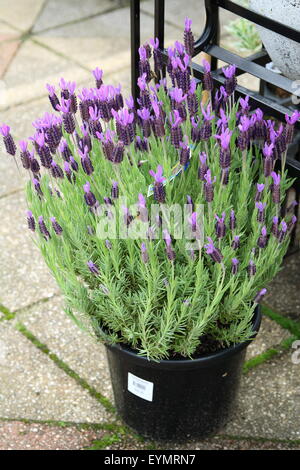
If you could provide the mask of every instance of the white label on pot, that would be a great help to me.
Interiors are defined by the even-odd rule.
[[[153,399],[153,388],[154,384],[153,383],[140,378],[130,373],[128,373],[128,390],[135,395],[140,397],[148,401],[152,401]]]

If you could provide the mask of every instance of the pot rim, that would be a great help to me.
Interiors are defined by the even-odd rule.
[[[260,307],[258,304],[255,309],[253,320],[253,334],[252,339],[229,347],[213,353],[204,355],[194,359],[164,359],[157,361],[151,360],[144,356],[138,355],[137,351],[132,349],[131,348],[120,343],[110,344],[105,342],[105,346],[113,352],[126,355],[128,360],[143,367],[147,367],[163,369],[176,369],[180,368],[185,369],[189,369],[203,367],[209,367],[217,363],[222,362],[235,355],[247,347],[255,338],[259,330],[262,316]]]

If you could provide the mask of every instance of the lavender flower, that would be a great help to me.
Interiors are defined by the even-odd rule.
[[[78,150],[78,152],[81,158],[81,164],[84,171],[87,175],[91,175],[93,173],[94,169],[94,168],[90,159],[87,152],[87,148],[86,146],[84,152],[81,152],[81,150]]]
[[[32,181],[33,184],[36,191],[39,196],[43,196],[43,193],[40,186],[39,180],[37,178],[33,178]]]
[[[3,137],[3,140],[7,153],[13,156],[15,156],[17,148],[15,144],[14,140],[10,133],[10,127],[4,124],[3,123],[1,127],[0,125],[0,131]]]
[[[123,161],[124,153],[124,143],[121,141],[117,143],[117,144],[114,148],[112,154],[111,161],[115,164],[119,164]]]
[[[246,115],[242,115],[240,119],[240,123],[238,126],[240,133],[237,140],[237,144],[240,150],[243,151],[247,149],[250,141],[250,134],[249,130],[251,125],[251,121],[250,120]]]
[[[264,184],[257,183],[257,191],[255,197],[255,202],[260,202],[262,198],[262,194],[265,186]]]
[[[61,168],[54,160],[51,163],[51,173],[54,178],[63,178],[64,176],[63,170]]]
[[[296,109],[290,118],[287,114],[285,117],[286,121],[286,125],[284,133],[285,135],[286,144],[288,145],[293,142],[294,129],[295,123],[299,120],[300,116],[300,112],[297,110]]]
[[[95,205],[97,201],[95,195],[91,192],[90,188],[90,184],[89,182],[85,182],[87,183],[83,186],[85,194],[84,193],[84,197],[86,204],[90,207],[96,206]]]
[[[33,152],[29,152],[29,156],[28,158],[31,172],[35,175],[37,175],[38,174],[40,170],[40,166],[36,158],[34,158],[34,154]]]
[[[220,165],[222,169],[230,168],[229,167],[231,162],[230,143],[232,132],[228,128],[219,135],[215,135],[215,138],[219,140],[221,145],[220,152]]]
[[[102,86],[103,82],[102,80],[103,74],[103,70],[102,70],[97,67],[97,68],[92,71],[94,77],[96,82],[96,86],[98,89]]]
[[[231,272],[234,276],[235,275],[238,273],[239,261],[237,258],[232,258],[232,265]]]
[[[75,122],[74,117],[71,112],[71,100],[66,100],[62,98],[62,104],[58,106],[58,110],[62,112],[63,116],[62,117],[65,131],[69,134],[73,134],[75,130]]]
[[[49,100],[51,104],[51,105],[56,112],[59,109],[56,107],[60,105],[60,102],[55,92],[55,87],[50,85],[51,84],[47,84],[46,87],[48,91],[49,95]]]
[[[73,171],[77,172],[78,170],[78,164],[76,160],[75,160],[73,156],[71,156],[70,159],[71,169],[72,167]]]
[[[273,179],[272,192],[272,199],[275,204],[280,204],[280,175],[275,173],[276,172],[272,172],[271,175]]]
[[[198,171],[198,177],[201,181],[205,181],[205,175],[208,169],[208,167],[206,163],[207,159],[207,156],[205,152],[200,152],[199,155],[200,165]]]
[[[35,225],[36,227],[35,220],[31,211],[27,211],[27,221],[28,227],[30,230],[34,232],[35,230]]]
[[[231,210],[230,217],[229,226],[231,231],[235,230],[236,226],[236,218],[234,210]]]
[[[285,221],[282,221],[281,224],[281,230],[279,231],[278,238],[279,243],[281,243],[283,242],[285,238],[287,233],[288,227]]]
[[[112,183],[111,194],[112,199],[114,200],[118,199],[119,195],[119,188],[118,183],[117,181],[113,181]]]
[[[154,69],[155,74],[158,79],[160,77],[160,73],[162,69],[163,65],[162,54],[160,50],[159,49],[159,42],[158,38],[154,38],[156,39],[150,39],[150,43],[153,48]]]
[[[191,29],[192,20],[188,18],[185,18],[184,40],[184,42],[185,50],[190,57],[193,57],[194,51],[194,37],[192,32]]]
[[[237,80],[235,75],[236,71],[236,66],[234,65],[232,65],[225,68],[222,68],[222,70],[226,78],[225,84],[225,88],[226,92],[229,96],[235,91],[237,84]]]
[[[99,269],[92,261],[88,261],[87,264],[88,267],[91,273],[95,275],[99,275],[100,273]]]
[[[30,170],[30,154],[28,150],[27,149],[28,143],[25,141],[20,141],[19,144],[21,152],[20,153],[20,157],[22,164],[23,168],[28,170],[29,168]]]
[[[139,199],[138,205],[139,217],[143,222],[147,222],[148,220],[148,211],[146,207],[146,201],[143,195],[140,193],[138,196],[138,201]]]
[[[149,259],[149,257],[147,249],[145,243],[142,243],[141,246],[141,254],[143,263],[148,263]]]
[[[139,72],[140,76],[145,75],[145,78],[147,82],[150,82],[151,80],[151,74],[150,65],[147,56],[147,52],[144,46],[141,46],[138,51],[139,53],[140,60],[139,63]]]
[[[271,230],[271,233],[277,238],[278,238],[279,232],[279,228],[278,226],[279,220],[277,216],[273,217],[273,218]]]
[[[44,237],[46,241],[51,238],[50,234],[46,226],[44,221],[43,216],[39,216],[38,220],[39,228],[41,233]]]
[[[220,239],[224,238],[226,234],[225,216],[226,216],[225,212],[223,212],[221,217],[218,217],[218,215],[215,215],[215,217],[217,221],[215,225],[215,229],[217,238]]]
[[[151,135],[150,116],[150,112],[148,108],[142,108],[141,110],[137,110],[137,113],[141,120],[141,123],[143,132],[143,136],[147,138]]]
[[[268,290],[264,288],[260,290],[256,295],[253,301],[253,302],[257,304],[261,302],[262,298],[266,295],[267,291]]]
[[[166,179],[162,176],[163,172],[163,168],[160,164],[157,167],[156,173],[152,170],[149,171],[149,174],[153,177],[155,181],[154,184],[154,199],[160,203],[164,203],[165,201],[165,192],[164,188],[163,183]]]
[[[173,250],[171,245],[172,243],[171,237],[168,231],[167,230],[163,230],[164,239],[166,244],[166,252],[169,260],[172,262],[174,261],[176,256],[174,250]]]
[[[203,89],[208,91],[212,91],[213,89],[213,81],[211,73],[211,67],[210,63],[206,60],[204,59],[202,63],[204,68],[203,83]]]
[[[248,268],[248,273],[250,277],[254,276],[256,273],[256,266],[253,260],[250,260],[249,264],[247,270]]]
[[[56,220],[55,216],[50,218],[52,225],[54,232],[55,230],[56,235],[60,236],[62,234],[63,230],[62,228]]]
[[[263,226],[263,228],[261,230],[261,234],[259,238],[258,239],[257,243],[259,248],[265,248],[267,244],[267,230],[265,226]]]
[[[212,202],[214,197],[214,193],[213,182],[214,184],[216,180],[216,176],[212,181],[211,174],[211,172],[209,168],[204,176],[205,181],[206,181],[204,186],[205,192],[205,198],[208,203]]]
[[[240,245],[240,237],[238,236],[234,236],[234,237],[231,247],[235,250],[239,249]]]
[[[211,238],[207,237],[209,241],[209,243],[205,245],[206,252],[212,259],[214,261],[219,264],[222,263],[223,256],[219,249],[218,248],[214,246],[213,240]]]
[[[265,217],[265,211],[266,203],[258,202],[256,202],[255,205],[258,210],[257,217],[257,221],[261,223],[264,223]]]
[[[171,142],[177,150],[178,149],[180,148],[180,142],[182,141],[183,137],[183,133],[180,125],[182,121],[182,119],[180,118],[178,110],[173,110],[173,116],[170,112],[169,119],[171,126]],[[174,114],[174,119],[173,117]]]
[[[180,142],[180,149],[181,147],[180,154],[180,164],[184,167],[186,166],[189,161],[190,157],[190,149],[188,144],[184,142]]]

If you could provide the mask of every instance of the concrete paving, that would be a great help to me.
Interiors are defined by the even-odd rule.
[[[111,411],[113,396],[105,354],[105,348],[91,335],[78,329],[64,313],[62,298],[27,230],[24,212],[26,205],[23,188],[26,175],[19,176],[12,158],[5,153],[1,142],[0,153],[0,286],[0,449],[80,449],[95,445],[101,448],[128,449],[148,448],[152,443],[140,441],[120,425]],[[4,0],[0,1],[0,121],[10,125],[17,140],[28,137],[33,131],[31,122],[50,108],[44,83],[57,83],[61,76],[85,86],[92,84],[91,67],[103,66],[106,83],[122,84],[126,94],[130,93],[129,12],[128,1],[110,0],[73,0],[16,0],[13,6]],[[243,374],[236,411],[226,429],[214,438],[199,442],[185,443],[181,445],[167,444],[163,447],[155,443],[156,448],[175,449],[281,449],[300,448],[299,366],[291,362],[292,348]],[[286,259],[283,270],[271,285],[266,302],[274,309],[298,322],[300,318],[299,290],[300,254]],[[201,1],[190,0],[184,4],[179,0],[167,1],[166,44],[182,38],[183,21],[186,15],[193,17],[195,34],[200,34],[204,21]],[[247,359],[252,359],[274,347],[280,348],[280,344],[291,336],[291,332],[264,316],[260,333],[247,352]],[[147,0],[142,3],[142,41],[153,36],[153,1]],[[232,18],[229,14],[222,19],[223,25]],[[226,31],[221,41],[229,41]]]

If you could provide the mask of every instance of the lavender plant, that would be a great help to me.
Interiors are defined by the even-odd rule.
[[[235,101],[235,66],[224,67],[225,85],[215,91],[209,63],[205,62],[203,84],[190,76],[192,41],[191,21],[186,19],[184,45],[179,42],[168,49],[167,78],[163,78],[163,62],[157,38],[140,47],[139,99],[136,107],[131,97],[124,99],[120,88],[104,84],[102,69],[94,70],[95,87],[75,92],[76,84],[60,79],[60,93],[51,85],[46,85],[54,115],[48,112],[33,123],[36,132],[26,141],[20,142],[20,162],[29,177],[27,188],[27,224],[65,297],[67,313],[81,326],[84,313],[102,341],[123,343],[154,360],[176,356],[192,357],[212,341],[220,348],[251,339],[254,308],[266,293],[265,287],[278,271],[289,242],[289,235],[297,219],[290,212],[281,209],[287,190],[292,184],[285,169],[286,153],[299,113],[295,112],[284,125],[264,120],[261,110],[250,110],[248,97]],[[168,217],[170,205],[189,214],[186,221],[191,233],[190,242],[178,232],[178,218]],[[0,127],[8,153],[15,157],[17,149],[7,124]],[[281,171],[276,165],[281,158]]]

